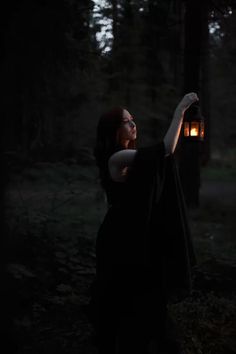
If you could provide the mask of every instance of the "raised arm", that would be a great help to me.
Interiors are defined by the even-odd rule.
[[[183,119],[184,113],[190,105],[198,100],[197,94],[193,92],[194,93],[189,93],[184,96],[176,108],[169,128],[164,138],[164,142],[166,154],[167,155],[174,153],[179,137],[180,132]],[[127,168],[132,165],[135,155],[137,151],[130,149],[124,149],[113,154],[110,158],[108,162],[108,166],[111,177],[114,181],[119,182],[124,182],[126,178]]]
[[[164,142],[166,154],[167,155],[174,153],[179,137],[183,120],[184,114],[184,112],[188,109],[191,104],[199,100],[197,94],[193,92],[186,94],[179,103],[176,108],[174,112],[173,118],[166,134],[164,138]]]

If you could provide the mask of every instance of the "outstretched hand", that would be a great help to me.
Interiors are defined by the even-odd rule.
[[[184,112],[188,109],[190,105],[199,100],[198,96],[195,92],[192,92],[185,94],[181,101],[179,103],[177,107],[174,112],[173,118],[169,128],[164,138],[164,143],[167,156],[169,154],[173,154],[175,150],[179,137],[181,129],[181,125],[183,121],[184,116]]]
[[[181,108],[181,109],[185,111],[186,110],[190,107],[190,105],[194,103],[195,102],[199,101],[199,99],[196,93],[195,92],[191,92],[186,94],[185,94],[181,101],[180,101],[179,105]]]

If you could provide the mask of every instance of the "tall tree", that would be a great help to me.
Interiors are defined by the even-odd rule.
[[[109,76],[109,84],[108,89],[110,93],[115,93],[127,105],[131,105],[131,89],[133,81],[133,71],[135,63],[135,50],[134,46],[136,37],[137,27],[136,30],[134,20],[136,8],[134,4],[131,0],[110,0],[113,38],[111,52],[109,58],[109,64],[108,68]]]
[[[200,163],[205,166],[209,161],[211,152],[210,148],[211,132],[211,104],[210,81],[210,38],[209,27],[210,15],[210,5],[209,1],[205,1],[202,5],[203,6],[202,13],[201,23],[202,31],[201,49],[200,56],[201,60],[200,73],[201,106],[202,113],[204,117],[205,129],[205,134],[204,141],[200,147]]]
[[[51,2],[48,7],[39,2],[24,1],[14,7],[8,15],[8,20],[5,29],[5,55],[2,69],[5,86],[4,97],[9,109],[5,112],[8,116],[7,121],[11,123],[7,131],[12,138],[4,143],[14,149],[20,146],[25,152],[29,145],[29,141],[30,113],[34,111],[34,107],[44,100],[45,86],[45,78],[51,76],[56,70],[58,63],[58,59],[64,57],[65,53],[64,38],[63,36],[66,16],[66,12],[63,4],[59,2],[55,9]],[[12,127],[17,129],[13,132]],[[14,102],[13,106],[10,102]]]
[[[4,143],[6,150],[19,150],[27,155],[31,147],[38,148],[51,142],[55,143],[57,126],[61,124],[58,120],[61,113],[57,114],[67,99],[67,105],[73,95],[72,91],[76,86],[85,92],[85,85],[83,79],[83,74],[89,62],[89,53],[91,49],[89,18],[89,14],[92,4],[91,0],[85,0],[79,4],[75,1],[33,1],[25,0],[14,5],[8,13],[4,30],[5,46],[5,54],[2,64],[2,76],[5,87],[4,95],[6,131]],[[77,79],[77,84],[72,81],[72,77]],[[75,99],[79,103],[79,94]],[[61,144],[63,140],[58,136]],[[66,126],[64,122],[62,129]]]
[[[164,2],[153,0],[147,0],[147,9],[145,19],[145,28],[144,37],[146,46],[146,59],[147,81],[147,86],[148,88],[147,93],[150,98],[150,103],[153,104],[156,102],[157,96],[156,90],[159,85],[165,81],[165,77],[163,67],[163,62],[161,56],[163,46],[162,40],[167,28],[167,23],[171,1]]]
[[[183,91],[186,92],[196,91],[200,97],[200,103],[203,96],[201,81],[201,72],[202,66],[205,62],[203,59],[203,53],[205,56],[205,50],[208,44],[204,36],[208,30],[208,23],[206,19],[208,18],[208,2],[198,2],[194,0],[186,0],[185,25],[185,40],[184,63],[184,82]],[[186,141],[182,136],[181,142],[180,165],[180,173],[183,184],[183,187],[187,204],[194,207],[199,205],[199,190],[201,182],[200,171],[200,147],[199,142]],[[191,114],[191,107],[188,113]]]
[[[211,42],[210,46],[211,50],[210,64],[212,80],[212,104],[211,109],[212,115],[211,142],[212,150],[215,151],[223,148],[234,147],[235,145],[235,130],[236,125],[234,117],[236,113],[235,104],[236,85],[235,83],[236,67],[235,69],[236,55],[235,43],[236,33],[236,6],[234,7],[225,6],[218,4],[217,7],[212,8],[210,23],[211,29],[211,33],[210,38]],[[222,117],[224,122],[224,126],[222,130]]]

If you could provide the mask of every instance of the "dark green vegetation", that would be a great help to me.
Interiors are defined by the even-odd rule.
[[[138,141],[141,145],[158,141],[165,133],[173,114],[174,109],[182,94],[193,90],[199,93],[202,112],[206,123],[206,138],[203,145],[201,170],[200,207],[190,210],[191,225],[198,257],[193,295],[184,302],[171,306],[171,311],[179,326],[188,354],[231,354],[236,351],[235,288],[235,188],[236,166],[235,160],[236,114],[235,96],[236,54],[236,0],[158,0],[107,0],[105,5],[97,5],[91,0],[13,0],[4,3],[5,9],[0,13],[2,29],[1,66],[2,101],[1,106],[1,160],[10,168],[2,213],[5,217],[5,234],[1,257],[6,265],[2,280],[3,310],[1,320],[3,338],[7,345],[5,352],[22,354],[75,353],[87,354],[96,352],[92,342],[92,331],[86,315],[89,288],[94,275],[95,256],[94,251],[96,232],[105,212],[105,201],[98,184],[97,173],[91,153],[95,138],[95,130],[99,115],[112,105],[124,105],[134,115],[138,129]],[[103,41],[99,41],[97,36],[104,27],[100,20],[110,23],[109,36],[104,35]],[[185,161],[187,178],[192,181],[187,161]],[[1,183],[5,184],[5,174],[1,173]]]
[[[11,0],[1,15],[4,42],[1,59],[2,94],[3,136],[3,152],[16,152],[24,158],[31,158],[38,161],[46,160],[57,161],[66,156],[73,156],[79,148],[89,146],[94,143],[94,133],[99,114],[112,105],[124,105],[131,111],[143,133],[137,138],[144,142],[161,137],[166,130],[176,105],[183,93],[194,90],[200,94],[202,112],[207,122],[207,132],[206,139],[218,146],[234,145],[235,131],[235,32],[235,0],[196,1],[192,0],[135,0],[109,0],[97,2],[90,0],[27,0],[21,1]],[[203,149],[208,157],[209,144],[207,141]],[[110,27],[106,29],[104,24],[109,23]],[[225,129],[221,129],[223,120]]]
[[[7,190],[6,217],[8,229],[7,296],[8,316],[10,333],[18,349],[17,353],[28,354],[46,353],[90,354],[97,353],[93,341],[93,333],[86,314],[86,307],[89,297],[89,290],[95,271],[95,246],[96,232],[106,210],[105,201],[97,180],[97,171],[91,160],[89,165],[79,165],[75,163],[38,163],[20,172],[11,172]],[[235,333],[236,329],[236,300],[235,296],[236,262],[235,256],[236,246],[235,234],[236,229],[235,212],[236,197],[235,174],[235,158],[224,162],[215,160],[202,171],[201,204],[199,208],[189,210],[190,221],[198,262],[194,275],[194,290],[191,297],[182,302],[170,306],[170,311],[176,323],[188,354],[230,354],[236,351]]]

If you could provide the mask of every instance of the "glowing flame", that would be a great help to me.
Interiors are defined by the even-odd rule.
[[[196,128],[191,128],[191,130],[190,135],[193,136],[198,136],[198,129]]]
[[[196,138],[200,140],[203,140],[204,136],[204,122],[200,122],[194,121],[192,122],[184,122],[184,135],[185,137],[189,137],[191,140],[191,137]]]
[[[190,136],[195,136],[195,137],[199,135],[199,126],[198,122],[191,122],[191,125]]]

